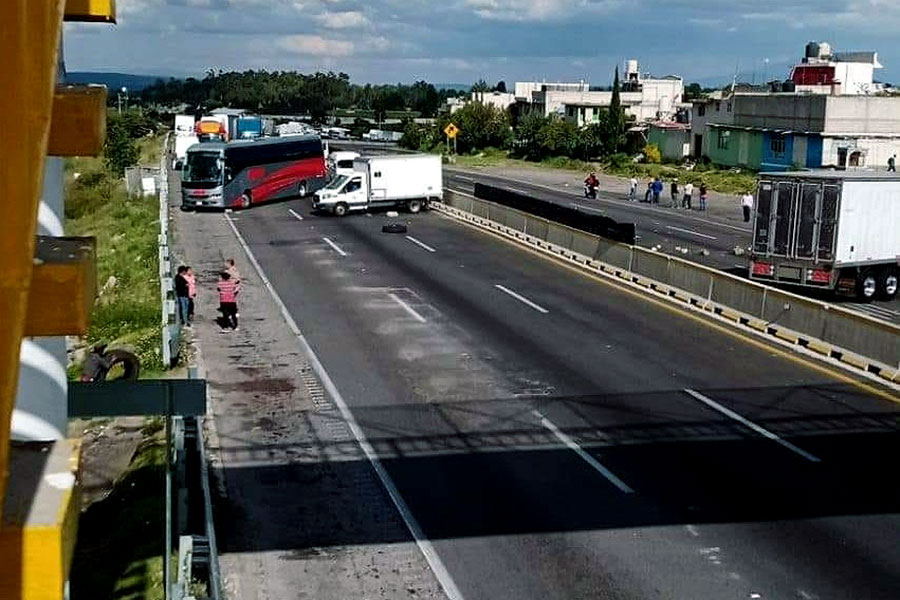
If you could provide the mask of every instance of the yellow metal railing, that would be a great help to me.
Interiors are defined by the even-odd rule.
[[[4,119],[4,143],[0,145],[0,195],[5,209],[0,224],[0,510],[0,599],[57,600],[63,598],[77,525],[77,473],[78,443],[71,441],[10,447],[11,418],[16,395],[20,350],[24,335],[84,334],[96,284],[93,246],[90,241],[44,238],[37,249],[36,233],[45,157],[98,154],[105,134],[105,89],[56,87],[63,20],[78,21],[115,22],[114,0],[1,0],[0,5],[0,73],[8,83],[0,97],[0,112]]]

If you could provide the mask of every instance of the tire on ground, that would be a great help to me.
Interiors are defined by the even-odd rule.
[[[139,359],[134,353],[121,349],[114,349],[106,352],[105,356],[111,361],[110,371],[120,366],[122,372],[121,376],[114,377],[115,380],[130,381],[137,380],[140,374],[140,363]],[[104,379],[110,380],[108,376]]]
[[[900,269],[888,267],[883,269],[879,274],[877,278],[877,295],[879,299],[889,301],[896,298],[898,290],[898,279],[900,279]]]
[[[407,225],[402,223],[390,223],[382,226],[382,232],[387,233],[407,233]]]

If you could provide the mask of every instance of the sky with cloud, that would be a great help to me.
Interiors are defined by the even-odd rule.
[[[596,85],[609,85],[613,68],[627,58],[638,58],[642,69],[658,75],[679,74],[689,81],[726,83],[737,69],[744,80],[786,77],[789,67],[801,56],[807,40],[828,40],[836,50],[876,50],[885,68],[876,74],[880,80],[900,83],[900,0],[305,0],[118,0],[118,25],[67,24],[65,31],[66,64],[70,71],[95,70],[176,76],[201,75],[209,69],[240,70],[249,69],[330,70],[347,72],[355,82],[409,82],[419,79],[442,83],[470,83],[476,80],[587,80]]]

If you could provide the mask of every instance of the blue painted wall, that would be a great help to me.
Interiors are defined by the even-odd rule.
[[[762,157],[761,166],[762,170],[773,171],[788,170],[793,167],[793,152],[794,134],[789,134],[782,136],[774,135],[769,132],[764,132],[762,142]],[[772,139],[781,137],[785,140],[783,152],[777,153],[772,151],[771,143]]]
[[[815,135],[807,137],[807,147],[806,166],[810,168],[818,168],[822,166],[823,146],[823,142],[821,136]]]

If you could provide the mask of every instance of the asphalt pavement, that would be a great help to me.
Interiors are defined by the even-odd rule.
[[[747,254],[737,255],[734,249],[739,248],[745,251],[751,245],[752,233],[751,224],[743,222],[736,202],[731,206],[711,206],[708,212],[670,208],[667,190],[658,205],[628,201],[624,183],[617,188],[601,186],[597,199],[584,199],[579,174],[554,171],[518,168],[507,173],[497,169],[465,169],[448,166],[445,170],[445,186],[449,189],[472,194],[476,182],[498,187],[587,212],[607,216],[618,221],[635,223],[638,245],[746,277],[748,270]],[[812,297],[840,304],[844,307],[890,322],[900,323],[900,300],[863,304],[847,299],[810,291],[799,291]]]
[[[900,406],[888,393],[613,285],[586,276],[436,214],[404,215],[408,234],[382,234],[385,214],[336,218],[311,214],[308,200],[294,200],[229,215],[311,347],[431,548],[430,567],[442,584],[467,599],[594,598],[897,598],[900,590],[900,492],[889,463],[900,449]],[[257,536],[231,540],[231,552],[279,552],[301,558],[327,548],[406,543],[410,535],[354,511],[345,525],[315,491],[336,481],[351,490],[368,463],[352,451],[323,477],[302,461],[282,460],[224,467],[229,482],[308,482],[314,505],[303,493],[259,509],[274,516],[295,513],[307,528],[269,526]],[[723,251],[740,232],[672,217],[662,222],[713,237]],[[652,212],[609,204],[609,214],[655,219]],[[359,501],[374,503],[369,489]]]

